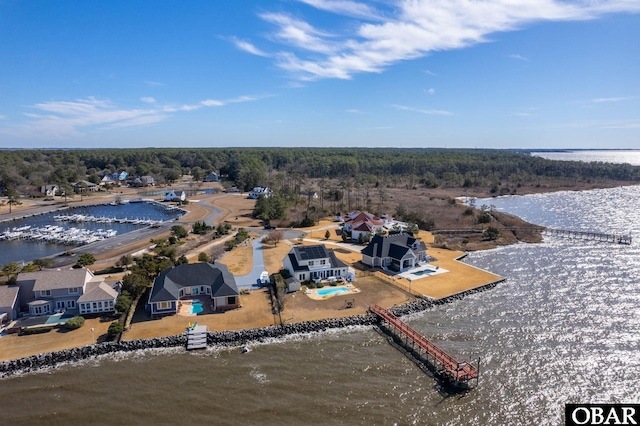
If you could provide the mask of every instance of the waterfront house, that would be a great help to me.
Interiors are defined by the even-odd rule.
[[[121,286],[119,281],[106,282],[103,277],[95,277],[90,270],[79,268],[81,269],[57,270],[51,270],[23,273],[18,274],[18,284],[20,288],[22,309],[27,310],[32,315],[49,315],[59,311],[72,310],[77,310],[80,314],[107,313],[115,311],[115,302],[119,294]]]
[[[319,279],[326,279],[331,277],[348,279],[349,269],[347,265],[336,257],[333,249],[327,249],[323,244],[310,246],[294,246],[284,259],[283,263],[285,268],[290,272],[291,276],[301,282]]]
[[[17,285],[0,285],[0,325],[17,319],[19,313],[20,303],[19,295],[20,287]]]
[[[181,301],[198,299],[200,303],[207,304],[207,311],[222,311],[239,307],[239,292],[234,278],[225,265],[200,262],[192,264],[183,264],[169,268],[161,272],[154,282],[148,301],[148,306],[152,316],[174,314],[178,312]]]
[[[169,190],[165,192],[165,201],[185,201],[186,199],[186,193],[185,191],[177,190]]]
[[[262,196],[266,198],[270,197],[273,191],[268,187],[264,186],[257,186],[252,189],[252,191],[248,193],[248,198],[253,199],[257,199]]]
[[[91,192],[95,192],[99,190],[99,186],[91,182],[84,180],[82,180],[74,184],[74,192],[78,194],[82,193]]]
[[[385,223],[382,219],[370,213],[356,210],[349,213],[344,217],[344,221],[343,230],[350,234],[352,240],[359,240],[361,236],[366,239],[367,239],[381,230],[383,230]]]
[[[412,233],[404,232],[392,233],[386,236],[377,235],[373,237],[369,244],[361,251],[362,257],[362,263],[371,267],[380,267],[384,269],[389,269],[400,272],[415,267],[418,262],[426,260],[426,245],[421,241],[413,237]]]

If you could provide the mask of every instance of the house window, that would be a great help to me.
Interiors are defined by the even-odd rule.
[[[299,274],[298,278],[300,281],[304,281],[305,277],[305,274]]]
[[[78,294],[79,292],[79,287],[71,287],[73,288],[69,288],[69,294]]]
[[[51,290],[41,290],[40,292],[41,296],[51,296]]]
[[[326,264],[326,260],[325,259],[321,259],[323,260],[320,260],[320,265],[324,265]]]
[[[68,309],[74,309],[76,306],[76,304],[74,300],[68,300],[66,304],[66,305]]]
[[[234,296],[232,296],[227,298],[227,304],[230,305],[235,305],[236,303],[236,297]]]
[[[308,266],[313,266],[314,265],[314,261],[312,260],[308,262]]]
[[[171,302],[160,302],[156,305],[158,305],[158,309],[163,310],[172,308],[171,307]]]
[[[195,287],[191,289],[191,294],[197,295],[198,293],[199,295],[199,291],[198,287]]]

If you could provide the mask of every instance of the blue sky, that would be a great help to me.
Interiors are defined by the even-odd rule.
[[[640,148],[640,0],[483,0],[381,0],[373,1],[325,0],[240,1],[236,0],[151,1],[43,0],[0,0],[0,148],[315,146],[534,148]]]

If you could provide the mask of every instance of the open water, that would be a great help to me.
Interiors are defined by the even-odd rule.
[[[210,348],[206,351],[186,353],[183,349],[154,350],[110,356],[48,371],[0,380],[0,412],[3,424],[165,424],[366,425],[562,425],[565,403],[606,402],[640,402],[640,210],[640,186],[574,193],[561,193],[487,200],[497,208],[514,212],[531,221],[560,228],[597,229],[607,232],[630,232],[636,239],[631,246],[553,238],[539,244],[522,244],[471,254],[467,262],[508,278],[496,288],[405,318],[415,328],[459,358],[481,357],[481,375],[478,388],[465,395],[449,396],[440,392],[435,382],[372,328],[360,327],[255,344],[247,354],[235,349]]]

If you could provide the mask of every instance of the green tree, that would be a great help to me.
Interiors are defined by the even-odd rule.
[[[64,327],[69,330],[74,330],[80,328],[84,325],[85,321],[84,317],[80,316],[76,316],[71,318],[65,322]]]
[[[185,238],[189,235],[188,234],[187,230],[182,226],[178,225],[173,225],[170,230],[172,235],[179,239],[181,238]]]
[[[116,301],[115,307],[116,311],[120,313],[124,313],[128,312],[133,302],[133,301],[128,291],[123,290],[118,297]]]
[[[130,297],[134,299],[139,297],[145,290],[149,286],[150,280],[147,274],[143,271],[136,271],[131,273],[124,276],[122,280],[122,287],[123,293],[127,293]]]
[[[326,230],[325,235],[325,240],[328,240],[330,238],[331,234],[329,230]]]
[[[85,267],[94,264],[96,260],[94,255],[90,253],[84,253],[80,255],[76,264],[80,267]]]
[[[486,235],[489,240],[496,240],[498,237],[500,232],[497,228],[489,226],[485,232]]]
[[[107,335],[111,338],[112,338],[121,333],[124,331],[124,325],[120,322],[118,321],[114,321],[109,325]]]
[[[32,263],[39,269],[37,270],[41,270],[45,268],[51,268],[55,265],[55,261],[53,259],[49,258],[41,258],[37,259],[34,259]]]
[[[198,261],[201,262],[206,262],[206,263],[210,262],[210,259],[208,254],[204,252],[200,252],[198,256]]]
[[[2,270],[2,275],[6,276],[15,275],[20,271],[20,267],[19,266],[16,262],[10,262],[7,264],[3,265]]]

